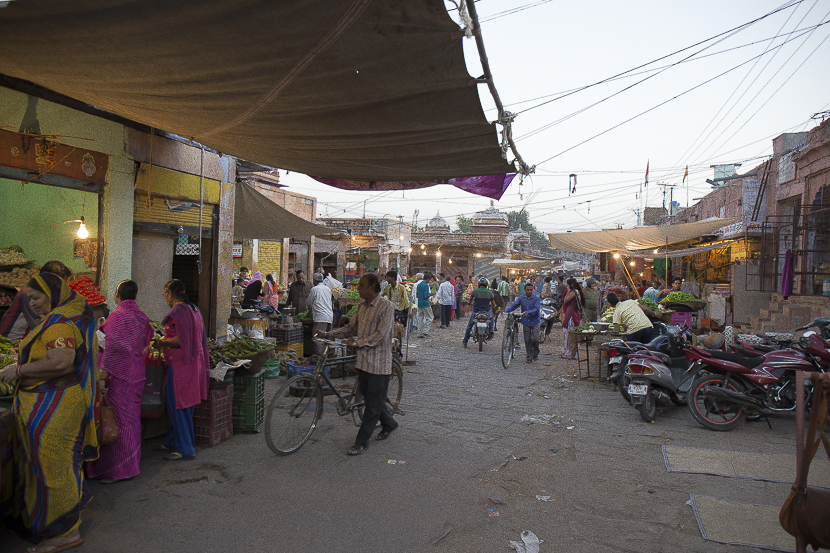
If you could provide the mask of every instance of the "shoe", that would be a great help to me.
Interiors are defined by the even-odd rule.
[[[538,360],[538,356],[534,356],[536,357],[533,357],[533,360],[534,362]]]
[[[347,451],[347,455],[351,456],[355,456],[360,455],[366,450],[366,446],[362,446],[354,445]]]
[[[526,359],[526,361],[525,362],[529,364],[533,362],[531,359]]]
[[[469,347],[467,346],[467,342],[462,341],[462,344],[464,348],[465,348]]]
[[[425,338],[425,335],[418,335],[417,338]]]

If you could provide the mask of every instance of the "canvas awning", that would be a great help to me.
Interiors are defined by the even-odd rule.
[[[509,259],[500,258],[489,262],[489,264],[501,268],[523,270],[527,269],[546,268],[551,268],[553,260]]]
[[[637,250],[657,248],[698,238],[703,235],[709,234],[742,218],[729,218],[725,219],[712,219],[703,221],[673,225],[656,226],[586,232],[549,234],[549,238],[552,248],[564,251],[582,253],[594,253]]]
[[[3,59],[1,74],[43,87],[145,125],[193,139],[220,152],[265,165],[321,177],[366,182],[441,181],[455,177],[501,175],[501,185],[515,168],[502,157],[496,126],[485,119],[476,80],[468,74],[462,46],[463,32],[449,15],[443,2],[432,0],[326,0],[281,2],[268,0],[233,2],[222,0],[131,1],[120,0],[29,0],[9,2],[0,12],[0,49]]]
[[[335,231],[330,228],[313,223],[293,214],[275,203],[246,183],[237,183],[235,191],[234,220],[234,237],[248,239],[266,239],[275,240],[294,237],[317,235],[330,235]]]

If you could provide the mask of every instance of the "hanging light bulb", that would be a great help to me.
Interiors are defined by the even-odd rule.
[[[410,246],[408,249],[409,254],[410,253],[412,252],[412,248]]]
[[[422,251],[423,250],[425,249],[425,245],[423,243],[421,246]]]
[[[636,266],[635,265],[635,262],[633,261],[632,261],[628,264],[632,267]]]
[[[659,250],[658,249],[654,249],[653,252],[655,255],[658,254]]]
[[[440,251],[437,251],[436,254],[437,257],[440,257],[442,255]]]
[[[449,264],[452,264],[453,260],[452,262],[452,259],[449,259]]]
[[[402,235],[400,235],[399,238],[402,242],[404,240],[404,236]]]
[[[83,215],[80,220],[80,225],[77,231],[77,237],[81,239],[85,239],[89,237],[89,233],[86,227]]]
[[[481,257],[481,253],[476,253],[476,257]]]

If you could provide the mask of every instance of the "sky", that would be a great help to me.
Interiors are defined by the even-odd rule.
[[[663,207],[665,189],[683,208],[712,190],[705,180],[713,178],[712,164],[741,163],[738,173],[747,172],[772,154],[772,139],[782,133],[808,131],[822,121],[814,115],[830,109],[830,0],[767,1],[699,0],[692,2],[639,1],[477,0],[476,5],[494,82],[506,110],[519,114],[512,127],[520,155],[537,170],[520,185],[517,177],[495,206],[502,211],[526,209],[535,228],[546,233],[635,227],[640,207]],[[386,217],[424,224],[438,213],[453,227],[458,216],[469,216],[488,207],[491,200],[443,184],[422,190],[369,193],[336,190],[300,174],[280,171],[280,180],[289,190],[318,198],[318,217]],[[476,77],[482,73],[474,39],[463,39],[468,72]],[[486,85],[479,85],[479,96],[488,122],[497,119],[497,110]],[[459,21],[452,2],[446,1],[450,16]],[[575,192],[571,193],[568,177],[576,174]],[[648,163],[648,185],[640,195]],[[687,164],[689,177],[682,182]]]

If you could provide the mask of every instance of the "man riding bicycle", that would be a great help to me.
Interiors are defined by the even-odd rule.
[[[496,306],[493,295],[493,292],[488,289],[488,282],[486,278],[480,278],[478,282],[478,287],[472,291],[471,296],[472,311],[465,333],[462,344],[466,349],[473,326],[475,323],[475,314],[483,312],[489,316],[488,329],[488,333],[491,338],[493,334],[493,310]]]

